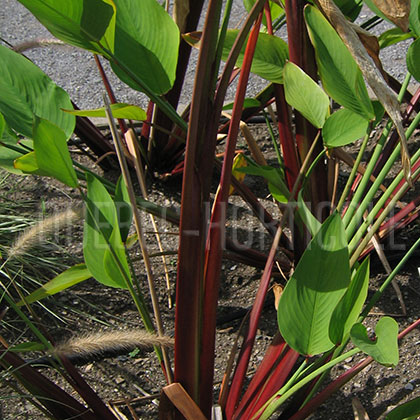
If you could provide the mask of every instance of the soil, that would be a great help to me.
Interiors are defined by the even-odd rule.
[[[127,291],[106,287],[91,279],[43,301],[43,306],[33,305],[43,325],[58,343],[77,333],[130,328],[142,328],[142,322]],[[358,398],[372,420],[380,418],[389,409],[401,403],[420,396],[420,331],[416,329],[404,339],[400,347],[400,362],[396,368],[387,368],[373,362],[313,414],[312,419],[353,419],[352,398]],[[129,418],[156,419],[159,393],[165,382],[153,351],[140,350],[132,353],[102,360],[92,361],[80,367],[80,372],[102,399]],[[226,259],[223,263],[222,283],[219,302],[215,368],[215,396],[218,390],[232,346],[237,336],[244,311],[251,307],[263,270]],[[77,204],[80,200],[77,193],[48,178],[3,175],[0,193],[3,201],[16,204],[20,215],[25,221],[18,230],[47,214],[61,211]],[[14,264],[21,270],[17,278],[28,291],[38,287],[24,277],[22,271],[42,283],[67,267],[82,260],[82,221],[54,234],[49,240],[30,251],[31,257],[43,257],[48,263],[37,271],[32,259],[23,257]],[[389,288],[365,323],[371,332],[382,314],[392,315],[398,322],[400,331],[416,320],[420,311],[420,283],[417,253],[405,266],[397,277],[408,313],[402,316],[401,307],[393,289]],[[166,258],[171,287],[167,290],[161,257],[153,257],[153,268],[157,281],[157,288],[166,335],[173,336],[176,269],[177,227],[163,220],[157,219],[165,251],[173,252]],[[270,246],[270,239],[242,199],[234,194],[230,200],[228,230],[230,237],[267,253]],[[29,399],[12,391],[7,385],[15,384],[11,378],[2,374],[1,419],[41,419],[46,418],[32,406]],[[264,352],[277,330],[276,313],[273,294],[269,292],[250,364],[250,375],[263,358]],[[164,182],[156,179],[149,184],[149,200],[179,211],[181,178],[173,178]],[[4,318],[2,333],[10,343],[33,340],[25,325],[9,311]],[[395,251],[395,244],[405,249],[419,237],[419,225],[415,223],[394,238],[394,251],[387,252],[391,267],[395,266],[403,249]],[[245,182],[273,215],[278,216],[278,210],[270,198],[266,185],[259,178],[246,176]],[[386,277],[379,260],[372,254],[370,294],[374,293]],[[136,246],[130,252],[141,287],[149,305],[146,275]],[[274,154],[264,129],[257,125],[253,130],[264,153],[274,160]],[[151,254],[158,251],[148,215],[143,214]],[[330,380],[363,358],[355,356],[332,370]],[[10,236],[0,238],[3,252],[12,241]],[[104,173],[94,169],[112,181],[116,180],[117,172]],[[91,166],[86,157],[77,156],[75,149],[72,156]],[[51,369],[42,371],[60,382]],[[416,143],[411,147],[418,147],[419,135]],[[170,298],[172,307],[167,303]]]

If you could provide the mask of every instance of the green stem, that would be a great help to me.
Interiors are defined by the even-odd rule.
[[[347,181],[343,192],[341,195],[339,202],[337,206],[337,211],[340,212],[345,202],[352,184],[356,176],[357,171],[368,143],[369,137],[372,129],[372,125],[370,124],[359,151],[355,162],[353,166],[349,177]]]
[[[330,369],[337,364],[342,362],[347,358],[352,356],[360,352],[360,348],[354,348],[346,353],[332,360],[314,371],[300,381],[292,387],[282,395],[278,392],[258,411],[254,418],[258,418],[261,420],[266,420],[292,395],[305,385],[314,379],[325,371]],[[257,416],[261,415],[261,417]]]

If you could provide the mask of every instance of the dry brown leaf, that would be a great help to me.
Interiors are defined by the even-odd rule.
[[[392,22],[400,28],[405,32],[407,32],[409,28],[409,18],[411,2],[410,0],[372,0],[378,9]]]
[[[174,1],[173,12],[173,18],[179,29],[182,34],[185,31],[186,21],[190,10],[189,1],[190,0],[176,0]]]
[[[332,0],[319,0],[319,4],[332,25],[336,30],[357,63],[363,75],[377,97],[394,123],[400,138],[402,163],[404,170],[405,177],[409,185],[412,186],[411,173],[411,166],[409,153],[401,116],[399,104],[396,94],[390,88],[385,81],[379,70],[375,65],[371,57],[370,57],[355,31],[339,9]]]
[[[366,411],[361,403],[357,398],[353,398],[352,401],[352,403],[354,415],[355,420],[369,420],[369,417]]]
[[[284,288],[283,286],[277,283],[275,283],[272,288],[274,295],[275,301],[274,303],[276,311],[278,308],[280,298],[283,292]]]

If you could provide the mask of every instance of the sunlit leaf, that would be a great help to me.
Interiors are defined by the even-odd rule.
[[[46,297],[54,295],[92,277],[92,275],[85,264],[77,264],[61,273],[57,276],[24,298],[27,303],[33,303],[45,298]],[[16,304],[20,306],[24,305],[24,301],[20,301]]]
[[[116,103],[110,105],[111,110],[114,118],[127,119],[139,121],[147,120],[147,116],[144,110],[138,106],[124,103]],[[74,115],[88,117],[93,117],[106,118],[105,107],[89,110],[64,110],[64,111]]]
[[[346,292],[334,310],[331,319],[329,329],[329,335],[332,342],[336,344],[342,343],[347,337],[352,327],[357,320],[363,307],[367,296],[369,281],[369,260],[367,257],[357,270]]]
[[[304,355],[314,355],[327,351],[335,345],[329,338],[329,326],[333,310],[344,294],[350,281],[349,259],[345,231],[341,218],[338,213],[334,213],[322,225],[319,231],[314,237],[303,254],[292,276],[287,283],[279,302],[278,313],[278,321],[280,332],[290,347]]]
[[[42,171],[39,167],[35,156],[35,152],[30,152],[22,156],[20,153],[19,157],[15,159],[14,164],[15,169],[27,174],[34,174],[42,176],[50,176],[47,172]]]
[[[284,9],[280,5],[275,2],[271,1],[269,1],[271,20],[273,21],[282,17],[285,13]],[[255,0],[243,0],[243,3],[247,11],[250,12],[255,3]],[[267,22],[265,14],[264,13],[262,22],[264,26],[267,26]]]
[[[116,60],[111,60],[112,67],[117,76],[134,89],[143,90],[119,64],[120,62],[135,75],[156,94],[166,93],[174,84],[180,38],[179,30],[176,24],[161,5],[155,0],[114,0],[117,9],[116,18],[115,41],[114,53]]]
[[[387,366],[391,366],[395,367],[398,363],[399,359],[398,346],[398,325],[394,319],[390,317],[383,317],[378,322],[375,329],[376,339],[372,340],[368,337],[366,327],[360,323],[353,325],[350,332],[351,339],[355,345],[379,363]]]
[[[328,94],[337,102],[346,108],[365,117],[366,119],[370,120],[374,118],[373,108],[360,70],[352,56],[336,32],[320,11],[310,5],[305,8],[305,18],[312,44],[314,45],[319,72],[323,86]]]
[[[36,162],[40,170],[47,175],[55,178],[73,188],[78,186],[77,176],[73,167],[64,132],[59,128],[47,120],[36,118],[33,131],[33,136]]]
[[[320,129],[324,124],[329,112],[329,99],[325,92],[311,78],[292,62],[288,62],[285,66],[284,71],[284,85],[286,101],[297,110],[313,125]]]
[[[326,121],[322,129],[322,134],[325,145],[329,147],[340,147],[354,142],[363,137],[366,133],[369,123],[365,118],[345,108],[343,108],[333,113]]]
[[[255,107],[259,107],[261,106],[261,102],[254,98],[245,98],[243,106],[243,109],[251,108]],[[223,110],[232,110],[233,108],[234,102],[227,103],[229,104],[224,105]]]
[[[382,49],[392,45],[394,44],[405,40],[411,38],[411,36],[409,33],[403,32],[400,28],[396,27],[382,33],[381,34],[378,39],[380,48]]]
[[[114,15],[115,11],[111,0],[67,0],[63,1],[51,0],[19,0],[23,5],[31,11],[37,18],[53,35],[69,44],[92,51],[101,53],[104,46],[112,50],[114,23]]]
[[[68,95],[65,91],[53,83],[51,79],[35,65],[23,56],[5,47],[0,45],[0,110],[9,127],[28,138],[32,137],[34,116],[38,116],[52,122],[63,130],[67,139],[72,134],[75,124],[75,117],[63,112],[60,108],[72,109],[72,105]]]

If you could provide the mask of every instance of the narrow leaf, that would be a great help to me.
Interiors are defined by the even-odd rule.
[[[85,264],[78,264],[69,268],[33,292],[24,299],[28,303],[33,303],[45,298],[46,297],[54,295],[92,277],[92,275]],[[25,302],[19,301],[16,305],[22,306]]]
[[[72,164],[71,158],[67,146],[65,133],[62,130],[52,123],[44,119],[36,118],[34,125],[33,132],[34,145],[36,162],[40,170],[50,176],[55,178],[73,188],[78,186],[77,176]]]
[[[378,322],[375,329],[376,339],[373,341],[368,337],[366,327],[360,323],[355,324],[350,331],[351,338],[354,344],[379,363],[388,366],[395,367],[398,363],[399,358],[398,349],[398,325],[395,320],[389,317],[383,317]]]
[[[309,231],[312,237],[316,235],[321,227],[321,223],[315,217],[307,206],[303,199],[303,198],[301,189],[298,194],[297,211],[302,221]]]
[[[314,80],[303,72],[299,67],[289,61],[285,66],[284,71],[284,85],[286,100],[289,104],[297,110],[313,125],[317,128],[321,128],[324,124],[329,112],[329,99],[325,92],[316,84]]]
[[[26,342],[19,344],[15,345],[8,348],[8,351],[11,351],[15,353],[30,352],[37,351],[41,351],[45,350],[45,346],[41,343],[37,342]]]
[[[350,144],[363,137],[366,133],[369,123],[367,119],[345,108],[343,108],[333,113],[326,121],[322,129],[322,133],[324,144],[328,147],[341,147]]]
[[[367,257],[357,270],[351,282],[349,287],[343,297],[335,308],[331,318],[329,329],[329,335],[332,342],[336,344],[342,343],[347,337],[352,327],[357,320],[364,304],[367,296],[369,281],[369,260]]]
[[[323,86],[330,96],[337,102],[343,106],[361,115],[370,120],[374,118],[373,108],[365,85],[361,71],[350,53],[336,32],[319,10],[311,6],[305,7],[305,19],[308,29],[311,41],[315,48],[318,67]]]
[[[120,230],[122,242],[126,242],[129,232],[130,227],[132,222],[133,214],[132,208],[130,202],[128,191],[122,176],[119,177],[116,187],[114,200],[117,212],[118,222]]]
[[[295,271],[286,286],[280,299],[278,310],[278,321],[280,332],[290,347],[305,355],[314,355],[327,351],[335,345],[329,338],[329,325],[333,310],[345,292],[350,281],[349,258],[344,227],[341,219],[338,213],[334,213],[322,225],[319,231],[312,240],[300,260]]]
[[[404,32],[399,28],[393,28],[389,30],[382,33],[381,34],[378,39],[379,43],[380,49],[383,49],[387,47],[397,43],[405,40],[411,38],[411,34]]]
[[[110,105],[111,110],[114,118],[121,119],[127,119],[139,121],[147,120],[147,116],[144,110],[138,106],[124,103],[116,103]],[[64,111],[73,115],[88,117],[93,117],[106,118],[105,107],[89,110],[64,110]]]
[[[114,202],[105,188],[99,180],[91,174],[87,174],[88,193],[85,199],[86,207],[86,217],[84,227],[83,249],[85,262],[89,270],[97,281],[108,286],[120,288],[126,288],[126,278],[128,267],[125,255],[120,249],[124,249],[119,231],[117,215]],[[104,265],[106,256],[107,262],[112,260],[113,269],[117,263],[112,259],[119,256],[122,270],[111,270],[116,275],[110,278],[109,273]]]

